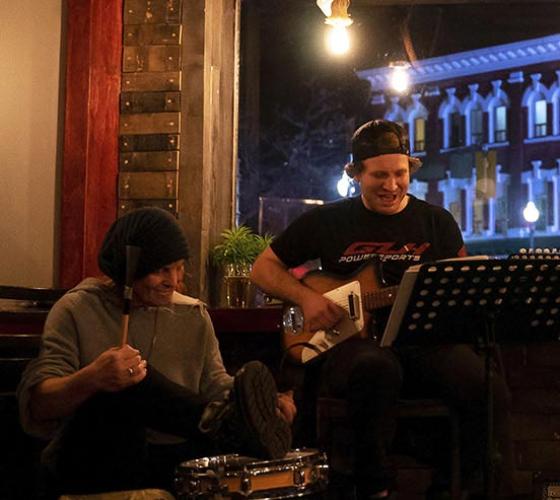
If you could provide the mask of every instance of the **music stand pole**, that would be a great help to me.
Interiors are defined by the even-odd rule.
[[[485,359],[485,382],[487,422],[486,427],[486,447],[485,466],[483,472],[485,497],[490,500],[494,497],[495,489],[495,467],[499,459],[495,451],[494,444],[494,405],[493,382],[494,375],[493,370],[494,353],[496,348],[495,327],[495,314],[491,311],[484,314],[484,341],[482,347]]]

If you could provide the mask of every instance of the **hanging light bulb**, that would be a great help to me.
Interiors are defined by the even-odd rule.
[[[350,0],[317,0],[317,4],[322,10],[326,17],[325,23],[330,26],[327,36],[327,46],[330,52],[336,55],[347,53],[350,47],[350,42],[347,29],[353,22],[347,11],[350,4]]]
[[[327,36],[327,45],[328,49],[332,54],[337,55],[342,55],[348,52],[350,46],[350,42],[348,34],[346,27],[342,26],[333,25],[328,31]]]
[[[410,77],[408,71],[410,67],[409,63],[405,61],[396,61],[389,64],[389,66],[392,70],[390,78],[390,83],[393,90],[399,93],[403,93],[407,92],[410,86]]]

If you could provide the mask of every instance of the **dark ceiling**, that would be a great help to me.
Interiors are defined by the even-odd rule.
[[[402,35],[403,27],[408,34],[419,59],[544,36],[560,32],[560,0],[446,0],[351,0],[349,12],[354,22],[351,31],[353,51],[345,61],[356,69],[383,65],[394,59],[403,50]],[[262,26],[261,44],[264,58],[269,54],[276,65],[292,51],[295,58],[316,64],[322,61],[324,50],[324,16],[313,0],[245,0],[257,2],[260,7]],[[330,65],[338,62],[324,58],[324,63]]]
[[[349,11],[354,21],[353,27],[354,47],[353,61],[356,68],[381,65],[395,58],[395,54],[403,50],[402,37],[403,29],[408,35],[419,59],[544,36],[560,32],[560,0],[538,1],[534,0],[518,1],[449,0],[445,2],[425,0],[352,0]]]
[[[264,100],[270,94],[271,101],[276,99],[279,91],[284,92],[289,98],[293,87],[312,78],[354,74],[354,70],[385,66],[398,59],[407,59],[402,39],[409,40],[418,60],[560,33],[560,0],[446,0],[351,0],[349,12],[354,22],[350,29],[351,49],[347,56],[335,58],[325,50],[325,17],[314,0],[244,0],[245,12],[252,12],[252,30],[245,30],[241,41],[248,41],[252,52],[240,63],[259,68],[261,94]]]
[[[403,41],[403,32],[408,36],[417,58],[422,59],[560,33],[560,0],[496,0],[492,1],[476,0],[351,0],[349,12],[354,22],[350,30],[352,50],[346,57],[335,59],[326,52],[324,44],[325,18],[314,0],[246,0],[246,5],[255,2],[260,13],[260,61],[264,86],[277,85],[288,80],[300,80],[323,71],[333,71],[340,68],[362,69],[383,66],[397,59],[406,59]]]

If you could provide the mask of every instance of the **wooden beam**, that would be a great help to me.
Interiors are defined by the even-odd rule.
[[[97,255],[104,233],[116,215],[116,184],[118,164],[118,137],[120,74],[122,43],[122,0],[67,0],[67,15],[66,96],[61,195],[59,286],[66,288],[73,286],[86,276],[98,274]]]
[[[235,213],[235,182],[237,107],[237,46],[240,0],[183,0],[183,25],[185,36],[183,44],[182,138],[179,177],[179,219],[186,232],[193,254],[187,267],[188,277],[187,281],[188,293],[207,301],[212,294],[209,288],[208,259],[210,250],[217,242],[223,229],[232,227]]]

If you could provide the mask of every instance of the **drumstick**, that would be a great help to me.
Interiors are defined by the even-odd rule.
[[[126,245],[126,276],[124,289],[123,306],[121,325],[121,348],[128,342],[128,329],[130,312],[133,293],[133,283],[141,251],[140,247],[130,245]]]

